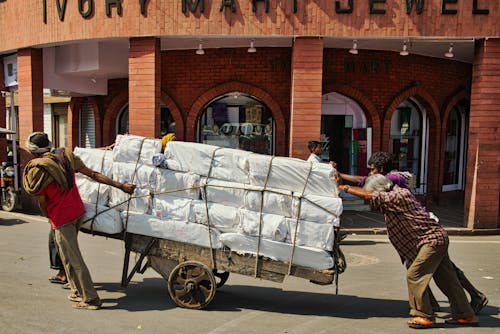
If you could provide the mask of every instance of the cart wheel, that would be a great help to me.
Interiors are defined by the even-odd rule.
[[[216,287],[216,281],[214,275],[210,269],[202,263],[194,261],[189,261],[178,264],[170,274],[168,282],[168,290],[171,297],[177,305],[185,308],[194,309],[201,309],[208,305],[215,295]]]
[[[213,273],[216,279],[216,286],[217,288],[221,288],[226,282],[229,276],[229,272],[220,271],[220,272],[215,269],[214,268]]]

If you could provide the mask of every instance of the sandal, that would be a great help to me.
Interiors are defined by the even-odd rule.
[[[480,295],[482,296],[478,299],[472,299],[470,303],[471,307],[476,315],[488,304],[488,300],[486,296],[484,295]]]
[[[79,309],[94,310],[98,310],[100,309],[102,304],[100,300],[98,299],[99,300],[87,302],[81,301],[76,304],[73,305],[73,308]]]
[[[77,302],[81,302],[83,300],[81,296],[77,293],[73,293],[67,296],[67,297],[70,301]]]
[[[462,318],[451,318],[445,319],[445,323],[448,324],[452,325],[471,326],[475,326],[473,327],[479,326],[479,324],[478,317],[474,316],[470,316],[472,317]]]
[[[418,316],[415,316],[407,322],[407,323],[410,328],[419,329],[431,328],[434,327],[435,323],[435,319],[434,318],[430,318]]]
[[[54,277],[50,277],[49,280],[51,283],[60,284],[64,284],[68,283],[67,279],[62,279],[61,277],[57,276],[52,276]]]

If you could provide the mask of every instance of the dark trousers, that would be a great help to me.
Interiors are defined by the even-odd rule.
[[[56,270],[62,270],[65,268],[64,267],[59,254],[59,250],[56,243],[55,238],[54,230],[51,228],[50,229],[48,241],[49,250],[50,268]]]

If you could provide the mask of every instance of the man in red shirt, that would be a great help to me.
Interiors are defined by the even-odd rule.
[[[85,209],[75,182],[75,172],[79,172],[98,182],[110,185],[120,189],[129,194],[134,193],[135,185],[128,183],[122,184],[86,167],[82,161],[70,151],[66,151],[64,148],[52,150],[51,144],[46,133],[36,132],[29,136],[26,142],[26,147],[36,157],[26,165],[23,174],[23,186],[27,193],[36,196],[42,213],[46,214],[55,233],[55,238],[70,285],[74,293],[67,297],[72,301],[78,302],[73,307],[80,309],[98,310],[101,306],[101,301],[94,287],[90,274],[81,254],[78,244],[77,235]]]
[[[364,188],[345,185],[339,185],[339,189],[347,193],[369,200],[371,205],[383,213],[387,228],[387,234],[390,241],[402,259],[411,263],[407,270],[407,280],[410,308],[410,314],[414,317],[407,322],[410,328],[428,328],[435,326],[435,317],[430,298],[428,286],[432,278],[447,297],[451,307],[452,317],[444,321],[449,324],[478,326],[478,320],[467,299],[448,254],[448,248],[449,242],[447,233],[441,225],[435,220],[430,215],[409,190],[395,185],[381,174],[375,174],[367,178]]]

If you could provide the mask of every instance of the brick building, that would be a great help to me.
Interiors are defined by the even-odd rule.
[[[67,131],[68,146],[104,146],[112,143],[119,132],[156,137],[173,130],[179,139],[246,149],[261,153],[306,158],[308,140],[321,140],[325,147],[324,160],[336,160],[341,171],[362,175],[366,173],[366,160],[374,151],[387,150],[395,154],[397,167],[416,174],[416,190],[437,203],[449,191],[463,192],[465,205],[464,224],[472,228],[497,228],[499,222],[500,100],[500,2],[484,0],[406,0],[269,1],[207,0],[68,1],[46,0],[34,6],[23,0],[0,0],[0,55],[6,71],[0,71],[2,90],[14,90],[18,96],[18,131],[21,147],[26,136],[33,131],[49,131],[57,145]],[[44,92],[70,97],[70,101],[57,111],[44,109]],[[0,127],[5,127],[8,111],[0,100]],[[21,164],[28,158],[23,154]]]

